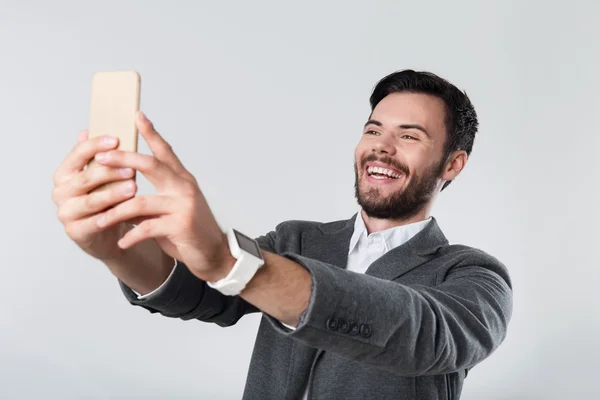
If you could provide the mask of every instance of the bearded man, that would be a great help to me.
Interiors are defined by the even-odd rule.
[[[420,399],[425,400],[458,399],[468,370],[487,358],[504,340],[512,311],[512,285],[506,268],[500,261],[478,249],[462,245],[450,245],[430,210],[435,199],[462,171],[471,152],[478,125],[476,111],[466,94],[433,73],[406,70],[392,73],[378,82],[370,98],[371,110],[355,152],[355,193],[361,211],[346,220],[329,222],[285,221],[255,240],[236,230],[221,231],[196,181],[146,117],[139,113],[136,125],[152,151],[152,156],[116,150],[117,141],[110,137],[88,139],[84,130],[76,147],[56,171],[54,198],[68,235],[87,253],[103,262],[118,279],[128,302],[168,317],[209,322],[225,327],[234,325],[244,314],[262,312],[243,399]],[[157,189],[156,196],[135,196],[134,172],[142,172]],[[120,187],[94,193],[92,189],[111,181],[123,181]],[[103,168],[83,168],[94,157]],[[212,362],[198,353],[198,363]]]

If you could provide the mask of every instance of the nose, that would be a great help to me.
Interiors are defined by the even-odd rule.
[[[372,152],[378,154],[388,154],[392,156],[396,153],[396,149],[389,139],[382,135],[379,138],[379,140],[375,141],[372,146]]]

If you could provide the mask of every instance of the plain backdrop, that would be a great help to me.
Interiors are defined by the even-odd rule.
[[[481,248],[505,262],[514,282],[514,313],[505,342],[491,357],[472,370],[465,382],[462,399],[593,399],[599,395],[600,352],[599,287],[599,88],[598,5],[591,1],[455,1],[451,2],[381,1],[0,1],[0,108],[1,156],[0,399],[240,399],[260,316],[245,316],[236,326],[225,329],[195,321],[170,319],[127,304],[114,278],[103,265],[84,254],[66,236],[51,198],[53,172],[76,143],[77,133],[88,126],[90,81],[96,71],[136,69],[142,77],[142,107],[200,184],[223,229],[233,227],[256,237],[288,219],[327,221],[350,218],[358,209],[353,193],[353,151],[369,112],[368,98],[375,83],[390,72],[406,68],[434,71],[468,92],[481,118],[473,154],[463,173],[437,200],[433,213],[450,241]],[[141,194],[152,193],[152,187],[140,177]]]

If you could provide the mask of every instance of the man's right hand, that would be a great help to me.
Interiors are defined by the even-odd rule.
[[[121,170],[100,165],[96,165],[92,168],[84,168],[97,153],[116,149],[119,141],[113,137],[97,137],[88,139],[88,131],[83,131],[79,134],[78,143],[56,170],[54,177],[54,188],[51,196],[58,207],[58,218],[63,223],[66,233],[80,248],[93,257],[105,262],[118,259],[122,256],[123,251],[116,243],[129,228],[129,224],[121,224],[104,228],[99,228],[96,222],[97,214],[108,208],[128,199],[134,196],[137,190],[134,179],[134,171],[127,169]],[[119,185],[114,185],[109,189],[88,193],[94,189],[106,183],[122,181]]]

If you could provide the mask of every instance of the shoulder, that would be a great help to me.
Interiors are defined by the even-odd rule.
[[[470,262],[481,263],[502,264],[501,261],[492,255],[485,251],[477,248],[461,244],[449,244],[438,249],[441,256],[449,256]]]
[[[461,269],[475,266],[480,267],[487,272],[497,275],[510,286],[512,287],[508,269],[504,263],[494,256],[484,250],[469,246],[460,244],[452,244],[441,247],[438,251],[437,256],[447,262],[446,265],[452,265],[452,271],[447,271],[450,273],[456,273]]]
[[[352,219],[325,222],[310,220],[287,220],[276,225],[276,227],[271,231],[257,239],[263,248],[279,253],[287,251],[300,252],[302,247],[302,240],[303,236],[308,235],[323,234],[327,235],[349,227],[354,222],[353,217]]]
[[[306,220],[290,220],[279,223],[274,230],[278,233],[302,233],[302,232],[318,230],[324,233],[332,233],[347,227],[350,221],[351,220],[341,220],[326,222]]]

